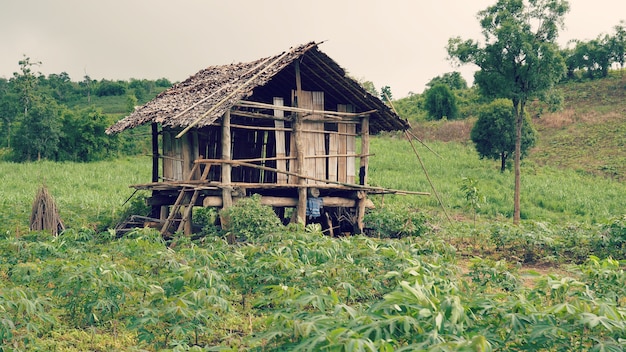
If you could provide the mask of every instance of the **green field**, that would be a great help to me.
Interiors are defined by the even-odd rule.
[[[626,308],[623,267],[609,257],[626,258],[626,225],[621,199],[626,192],[622,182],[574,170],[539,166],[530,159],[523,164],[523,225],[515,228],[511,224],[512,173],[499,173],[496,163],[479,159],[470,144],[455,142],[431,142],[427,144],[437,155],[418,145],[418,151],[452,221],[448,221],[435,196],[374,196],[378,208],[368,224],[381,232],[398,227],[410,214],[423,214],[419,229],[400,239],[354,237],[334,239],[323,236],[315,226],[278,228],[271,233],[257,234],[236,245],[229,245],[220,235],[191,240],[182,236],[166,244],[153,229],[140,230],[118,240],[105,227],[114,225],[126,208],[123,204],[133,192],[127,185],[145,182],[150,178],[150,158],[139,157],[87,164],[42,162],[22,164],[0,163],[2,224],[0,274],[0,338],[8,349],[60,351],[109,350],[343,350],[347,351],[394,350],[464,351],[469,350],[622,350],[626,345]],[[421,167],[407,141],[397,136],[381,136],[372,140],[371,184],[406,190],[432,191]],[[27,231],[29,213],[36,191],[44,183],[55,198],[68,230],[57,237]],[[461,188],[462,177],[474,178],[485,197],[475,224]]]
[[[229,245],[226,232],[208,226],[193,239],[179,235],[165,242],[156,231],[142,228],[117,239],[111,228],[146,194],[136,193],[128,185],[149,182],[151,158],[140,156],[90,163],[0,163],[0,343],[3,351],[416,351],[621,351],[626,349],[626,221],[624,171],[624,120],[623,78],[613,77],[591,88],[608,96],[601,98],[584,91],[584,83],[565,86],[566,100],[564,110],[534,119],[541,139],[522,164],[522,225],[512,226],[513,173],[509,170],[500,174],[498,162],[480,159],[468,138],[471,120],[414,123],[414,132],[429,148],[415,141],[417,156],[402,135],[388,134],[371,139],[370,184],[388,188],[437,193],[442,202],[431,196],[399,195],[371,196],[376,206],[365,218],[369,236],[328,238],[315,226],[277,226],[265,208],[251,200],[231,213],[244,219],[227,230],[240,241]],[[55,199],[67,230],[56,237],[44,232],[28,232],[28,221],[36,191],[44,184]],[[480,195],[473,207],[463,187],[470,179]]]

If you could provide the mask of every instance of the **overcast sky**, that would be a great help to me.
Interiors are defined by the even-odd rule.
[[[73,81],[80,81],[86,74],[95,79],[156,79],[164,77],[174,82],[183,80],[207,66],[249,61],[281,53],[291,47],[312,41],[326,41],[318,47],[359,80],[372,81],[377,89],[386,85],[390,86],[394,99],[404,97],[410,92],[421,93],[429,80],[446,72],[461,71],[471,85],[474,67],[456,68],[447,61],[445,47],[449,38],[459,36],[465,39],[482,40],[476,13],[493,4],[496,0],[169,0],[0,0],[0,77],[9,78],[19,69],[18,61],[25,55],[43,64],[37,70],[44,74],[67,72]],[[626,19],[626,0],[570,0],[571,10],[565,19],[566,28],[561,33],[559,42],[563,45],[570,39],[590,40],[601,34],[613,33],[613,27]]]

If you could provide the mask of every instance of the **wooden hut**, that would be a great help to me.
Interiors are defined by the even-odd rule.
[[[278,55],[251,62],[208,67],[161,93],[157,97],[107,129],[107,133],[113,134],[148,123],[152,125],[153,163],[152,183],[131,186],[152,191],[149,201],[155,218],[159,218],[164,232],[176,230],[190,232],[193,206],[228,207],[238,198],[259,194],[263,204],[271,205],[285,221],[318,222],[330,233],[363,231],[363,213],[370,204],[367,194],[390,191],[368,185],[369,135],[380,132],[407,129],[409,125],[380,100],[362,88],[359,83],[350,78],[338,64],[318,49],[319,43],[312,42],[292,48]]]

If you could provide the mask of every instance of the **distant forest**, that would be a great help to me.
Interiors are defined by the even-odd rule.
[[[33,61],[28,57],[24,57],[19,63],[19,70],[9,79],[0,79],[0,159],[19,162],[42,160],[90,162],[125,155],[147,153],[150,149],[147,128],[139,128],[120,135],[110,136],[104,133],[105,129],[134,110],[136,106],[144,104],[173,84],[165,78],[155,80],[137,79],[115,81],[103,79],[98,81],[85,76],[82,81],[73,81],[67,73],[43,75],[36,70],[42,63]]]

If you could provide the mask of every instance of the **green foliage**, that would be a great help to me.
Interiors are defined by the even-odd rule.
[[[427,223],[428,218],[422,211],[408,207],[404,207],[396,206],[370,210],[365,215],[364,220],[365,226],[372,236],[380,238],[398,238],[416,236],[421,236],[428,230]]]
[[[202,235],[207,236],[214,236],[222,234],[222,228],[218,225],[219,221],[219,216],[217,208],[207,207],[203,207],[194,210],[193,215],[193,223],[201,227],[202,229]]]
[[[66,111],[62,120],[62,133],[59,143],[59,150],[56,160],[87,162],[102,160],[117,154],[118,148],[118,137],[106,135],[105,130],[111,123],[110,119],[99,110],[91,107],[83,110],[75,111]]]
[[[103,79],[96,85],[95,91],[96,95],[100,97],[105,96],[121,96],[126,94],[126,88],[124,83],[120,81],[114,82],[116,81],[111,81]]]
[[[412,94],[407,97],[403,98],[393,101],[393,105],[399,116],[408,120],[412,122],[417,121],[422,121],[426,120],[427,116],[427,112],[423,109],[424,99],[422,94]]]
[[[512,104],[509,100],[501,99],[496,99],[490,104],[483,108],[479,113],[479,117],[471,131],[471,138],[481,158],[487,158],[496,160],[500,159],[501,163],[500,171],[504,173],[507,159],[515,153],[516,128],[515,115]],[[521,153],[521,157],[525,156],[530,148],[535,144],[537,137],[537,133],[531,124],[531,120],[526,117],[522,126]]]
[[[517,268],[512,266],[505,261],[495,261],[491,259],[473,258],[470,261],[470,270],[469,275],[473,283],[484,290],[493,289],[500,289],[506,291],[516,291],[520,286],[520,281],[516,275]]]
[[[149,147],[149,135],[143,128],[118,136],[105,136],[104,129],[134,109],[136,105],[143,104],[171,85],[168,80],[162,79],[157,83],[153,81],[132,79],[128,82],[123,81],[91,80],[87,75],[83,82],[72,82],[67,73],[51,74],[47,77],[34,71],[35,67],[42,64],[25,57],[19,62],[20,70],[9,80],[0,79],[0,136],[12,159],[19,162],[46,159],[60,161],[90,161],[99,160],[123,153],[129,155],[144,153]]]
[[[482,195],[478,188],[478,183],[476,180],[469,177],[463,177],[461,180],[461,190],[465,196],[466,201],[468,207],[472,209],[474,217],[474,225],[476,221],[476,215],[482,204],[486,201],[486,196]]]
[[[626,215],[613,219],[604,226],[602,241],[601,245],[609,250],[609,255],[613,255],[618,258],[626,258]]]
[[[393,98],[391,90],[392,89],[388,86],[383,86],[381,89],[380,93],[380,97],[383,102],[387,102],[392,100]]]
[[[230,207],[220,211],[220,215],[222,219],[222,227],[227,231],[244,240],[256,238],[269,234],[279,232],[283,226],[281,221],[270,206],[262,205],[258,194],[251,197],[243,198]]]
[[[14,156],[17,161],[29,161],[45,159],[50,159],[54,160],[55,156],[59,149],[59,142],[61,134],[61,109],[54,100],[47,99],[37,100],[30,102],[30,108],[16,130],[17,137],[14,142]]]
[[[456,119],[458,116],[458,109],[455,96],[448,86],[444,84],[436,84],[424,93],[425,99],[424,107],[428,113],[431,119],[439,120],[444,118],[449,119]]]
[[[562,51],[566,59],[569,78],[577,78],[576,73],[583,75],[590,79],[604,78],[608,76],[609,70],[612,65],[617,63],[623,68],[626,61],[625,49],[626,47],[626,32],[622,22],[614,27],[615,33],[600,35],[594,39],[586,41],[578,40],[574,40],[575,48],[568,48]]]
[[[468,88],[467,82],[461,75],[459,71],[453,71],[455,72],[446,73],[441,76],[437,76],[427,83],[426,86],[431,88],[439,84],[443,84],[452,90],[464,90]]]

